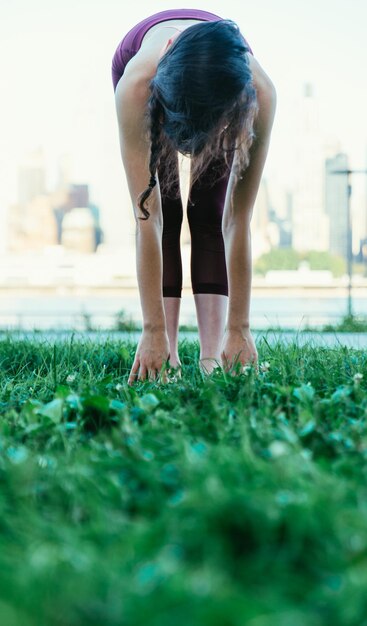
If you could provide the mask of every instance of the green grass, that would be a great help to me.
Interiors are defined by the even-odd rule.
[[[131,388],[126,383],[136,344],[109,340],[100,344],[85,341],[55,342],[15,340],[10,334],[0,344],[0,626],[248,626],[366,626],[367,618],[367,354],[346,348],[269,344],[264,336],[257,344],[261,368],[233,378],[219,369],[203,379],[198,368],[199,343],[182,341],[179,346],[184,378],[166,385],[145,381]]]

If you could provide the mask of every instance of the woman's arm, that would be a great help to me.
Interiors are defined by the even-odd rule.
[[[222,223],[222,228],[225,250],[229,290],[229,304],[226,331],[223,339],[221,357],[226,369],[238,361],[243,365],[252,360],[257,362],[257,350],[250,331],[250,304],[252,269],[250,223],[270,142],[270,138],[276,107],[276,93],[274,85],[257,63],[253,61],[258,66],[256,86],[259,106],[259,111],[254,129],[256,138],[250,149],[250,162],[241,179],[236,182],[232,173],[228,185]]]
[[[149,167],[150,143],[144,132],[145,124],[144,120],[148,96],[147,79],[135,71],[133,78],[130,71],[126,70],[124,76],[120,79],[116,91],[116,108],[119,126],[121,153],[133,205],[136,222],[136,263],[144,329],[138,345],[128,380],[129,385],[137,380],[154,379],[162,372],[162,381],[167,382],[167,373],[163,368],[169,357],[169,340],[166,328],[162,283],[163,266],[162,255],[162,240],[163,222],[159,184],[154,188],[149,198],[150,216],[148,220],[138,220],[139,215],[143,217],[137,203],[137,199],[150,177]]]

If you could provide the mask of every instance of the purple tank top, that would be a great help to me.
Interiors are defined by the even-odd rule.
[[[114,91],[116,88],[117,84],[121,77],[127,64],[130,60],[138,51],[141,45],[143,38],[150,28],[161,22],[169,20],[194,19],[205,21],[219,21],[223,19],[219,16],[206,11],[195,9],[173,9],[159,12],[148,17],[136,24],[125,36],[119,44],[113,57],[112,64],[112,76]],[[253,54],[252,50],[245,38],[243,38],[251,54]]]

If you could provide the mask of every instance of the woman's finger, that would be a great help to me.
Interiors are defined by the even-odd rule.
[[[167,359],[162,365],[160,369],[157,373],[158,375],[158,380],[165,384],[168,383],[170,377],[173,372],[172,367],[169,361],[169,359]]]
[[[168,382],[169,371],[166,369],[159,373],[158,378],[160,378],[162,383],[165,384]]]
[[[154,369],[149,369],[148,372],[148,378],[150,381],[154,381],[156,378],[156,370]]]
[[[139,359],[136,359],[132,367],[129,375],[128,382],[129,385],[133,383],[135,381],[139,368],[140,364]]]
[[[228,371],[228,360],[226,354],[223,352],[221,356],[223,367],[226,372]]]
[[[141,364],[139,372],[138,380],[145,380],[147,376],[147,368],[145,364]]]

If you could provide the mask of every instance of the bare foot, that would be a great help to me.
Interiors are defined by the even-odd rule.
[[[170,366],[168,370],[168,376],[169,380],[174,382],[175,380],[183,378],[182,377],[182,365],[180,361],[178,356],[175,356],[171,358],[170,357],[169,362]]]
[[[218,359],[210,358],[206,357],[208,358],[203,358],[199,360],[199,366],[200,370],[204,375],[208,375],[212,373],[214,369],[220,367],[220,363]]]

